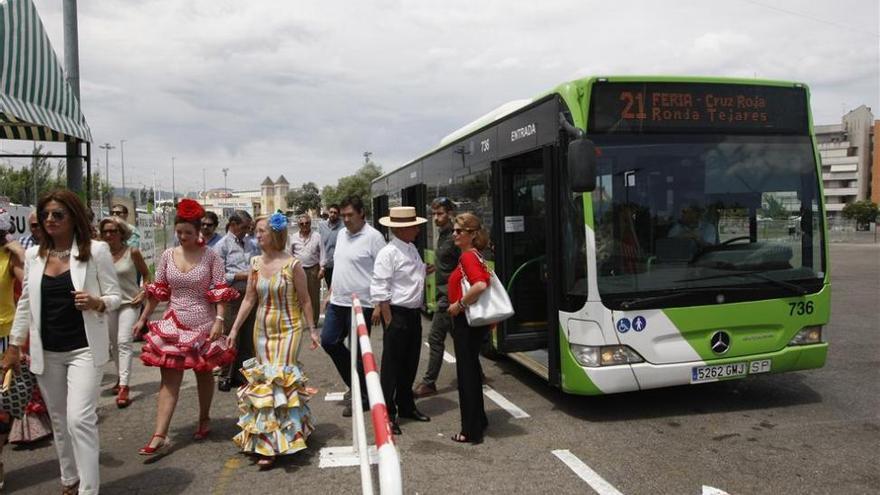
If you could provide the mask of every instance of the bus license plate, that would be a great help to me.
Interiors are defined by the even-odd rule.
[[[740,363],[733,363],[722,365],[715,365],[696,367],[692,367],[691,383],[707,382],[714,381],[725,378],[740,377],[747,375],[747,363],[742,362]]]

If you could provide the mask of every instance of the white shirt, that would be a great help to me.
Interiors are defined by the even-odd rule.
[[[322,256],[322,246],[320,234],[314,231],[310,231],[309,236],[304,239],[299,231],[290,236],[290,251],[293,257],[300,260],[304,268],[310,268],[318,265]]]
[[[331,289],[332,293],[330,303],[335,305],[348,307],[352,305],[351,297],[352,293],[356,294],[364,307],[372,307],[370,295],[370,286],[375,259],[379,252],[386,244],[382,234],[368,224],[364,224],[363,228],[353,235],[347,228],[340,230],[337,239],[333,260],[334,268]]]
[[[396,238],[392,239],[380,252],[376,257],[370,289],[371,297],[373,305],[388,301],[391,305],[409,308],[421,308],[423,303],[426,272],[426,267],[413,243],[404,242]]]

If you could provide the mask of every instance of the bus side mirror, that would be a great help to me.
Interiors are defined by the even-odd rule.
[[[596,186],[596,174],[597,162],[596,147],[594,143],[588,139],[584,138],[580,138],[570,142],[568,146],[567,160],[568,174],[571,190],[574,192],[589,192],[594,190]]]

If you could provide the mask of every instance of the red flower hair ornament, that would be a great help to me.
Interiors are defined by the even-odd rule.
[[[186,198],[179,201],[177,208],[177,216],[181,219],[190,222],[200,220],[204,217],[205,211],[203,207],[196,201],[191,199]]]

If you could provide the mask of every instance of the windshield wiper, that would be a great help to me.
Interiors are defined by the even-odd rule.
[[[623,310],[634,309],[645,304],[671,300],[687,295],[691,295],[695,293],[710,291],[721,292],[728,292],[733,291],[748,290],[747,288],[735,287],[722,288],[716,287],[692,287],[688,288],[681,288],[669,289],[673,292],[655,296],[636,298],[624,301],[620,305]]]
[[[807,289],[803,288],[802,286],[781,280],[775,279],[763,273],[763,271],[756,270],[754,271],[732,271],[728,273],[701,277],[676,280],[674,282],[678,283],[683,282],[688,282],[699,281],[723,278],[731,276],[752,276],[764,280],[780,287],[785,288],[798,295],[804,295],[808,293]]]

